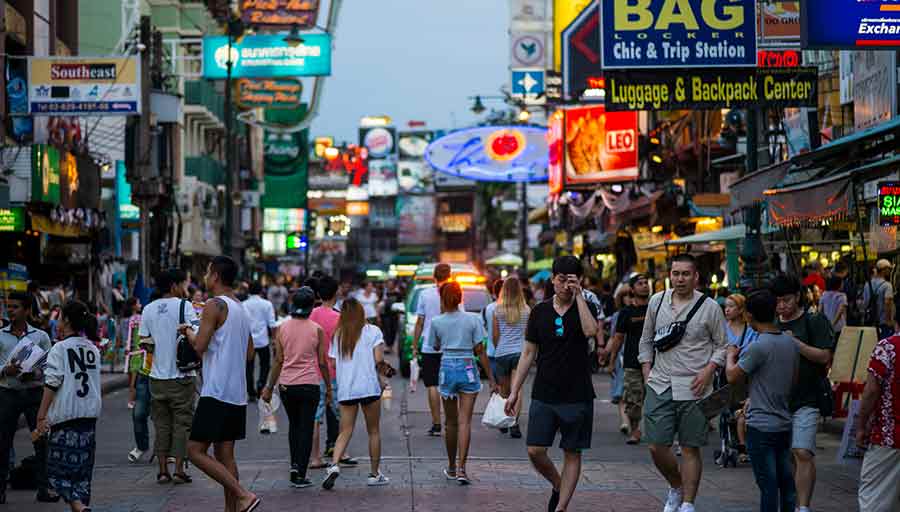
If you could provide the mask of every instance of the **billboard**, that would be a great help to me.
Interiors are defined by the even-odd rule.
[[[759,3],[757,9],[757,33],[762,41],[795,41],[801,39],[800,1],[776,1],[772,2]]]
[[[597,106],[572,108],[564,111],[565,139],[564,148],[565,166],[565,185],[577,185],[628,181],[638,179],[638,112],[606,112],[604,106]]]
[[[366,148],[368,152],[368,159],[374,159],[385,158],[392,155],[396,152],[396,139],[397,133],[394,127],[380,127],[375,127],[359,128],[359,145]]]
[[[28,57],[28,112],[36,115],[124,115],[141,113],[140,60],[136,57],[115,58],[69,57]]]
[[[240,6],[241,18],[244,23],[253,27],[275,31],[282,30],[289,30],[295,26],[301,29],[307,29],[315,26],[319,8],[319,0],[240,0]]]
[[[434,140],[435,132],[424,130],[419,131],[403,131],[398,134],[398,150],[400,159],[419,159],[424,157],[427,146]]]
[[[565,99],[580,99],[586,102],[603,100],[602,92],[604,87],[597,87],[592,83],[602,79],[602,70],[599,52],[600,43],[599,10],[596,3],[590,5],[573,20],[562,32],[560,43],[562,54],[562,94]],[[587,91],[595,91],[594,95]]]
[[[804,3],[801,12],[802,44],[803,49],[847,49],[900,48],[900,4],[895,0],[809,0]]]
[[[429,195],[411,196],[401,196],[396,199],[396,215],[398,219],[398,244],[403,245],[429,245],[434,243],[436,207],[434,196]]]
[[[645,0],[637,3],[632,0],[599,0],[601,33],[600,50],[603,69],[646,68],[671,68],[756,66],[756,0],[705,0],[701,3],[695,1]]]
[[[288,78],[302,76],[326,76],[331,74],[331,36],[326,33],[303,33],[303,42],[294,46],[284,40],[284,36],[279,34],[265,35],[256,34],[244,36],[239,42],[232,40],[231,50],[232,78]],[[229,59],[229,38],[225,36],[204,36],[203,44],[202,76],[207,79],[225,79],[227,75],[227,63]]]
[[[896,102],[896,61],[894,52],[878,51],[855,51],[853,59],[853,86],[851,95],[853,99],[855,128],[859,130],[871,127],[892,118]]]
[[[55,147],[44,144],[34,144],[32,148],[32,172],[31,179],[32,186],[31,201],[59,204],[61,199],[60,178],[60,153]]]
[[[596,0],[553,0],[553,42],[560,41],[562,33],[579,14]],[[557,71],[561,70],[561,65],[562,61],[561,52],[558,44],[553,44],[553,69]]]
[[[434,192],[434,178],[432,169],[425,161],[419,160],[407,160],[397,162],[397,181],[400,194],[430,194]]]
[[[368,166],[369,171],[368,176],[368,195],[372,197],[396,196],[398,192],[397,171],[397,164],[391,160],[371,160]]]
[[[548,148],[546,138],[546,129],[538,127],[514,126],[483,126],[453,132],[435,141],[427,147],[425,158],[436,170],[455,176],[478,181],[503,182],[543,181],[547,178]]]
[[[761,106],[782,108],[795,107],[817,107],[818,71],[813,67],[792,68],[739,68],[715,70],[683,70],[611,71],[606,73],[606,108],[611,111],[634,110],[662,110],[740,108]]]

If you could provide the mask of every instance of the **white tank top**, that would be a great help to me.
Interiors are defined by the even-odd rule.
[[[241,304],[226,296],[215,297],[226,304],[228,313],[225,322],[215,332],[208,349],[204,354],[202,371],[203,381],[200,397],[210,397],[223,402],[235,405],[247,405],[246,364],[250,326],[249,317]]]

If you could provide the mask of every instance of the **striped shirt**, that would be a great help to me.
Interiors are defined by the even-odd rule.
[[[529,312],[526,310],[521,313],[518,322],[511,324],[507,323],[506,318],[499,306],[494,312],[494,317],[497,319],[499,327],[499,339],[494,356],[497,358],[521,353],[524,345],[526,327],[528,322]]]

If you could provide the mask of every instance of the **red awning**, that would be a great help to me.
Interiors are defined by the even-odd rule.
[[[772,189],[765,191],[768,207],[769,223],[781,226],[794,226],[817,225],[824,221],[833,221],[845,218],[849,211],[852,187],[850,179],[852,172],[847,172],[819,180],[778,189]]]

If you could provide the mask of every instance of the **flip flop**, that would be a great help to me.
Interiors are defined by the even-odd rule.
[[[317,470],[320,469],[324,469],[328,467],[329,466],[327,463],[323,462],[322,463],[316,464],[311,464],[309,465],[309,469]]]
[[[251,505],[239,512],[252,512],[260,505],[261,501],[261,500],[258,496]]]
[[[157,483],[161,485],[172,483],[172,477],[170,474],[166,473],[159,473],[157,476]]]
[[[184,473],[180,473],[176,472],[173,476],[176,485],[192,483],[192,478],[188,474]]]

